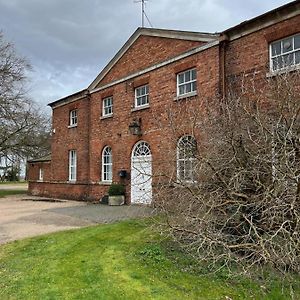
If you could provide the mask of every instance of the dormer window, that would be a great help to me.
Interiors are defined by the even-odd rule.
[[[291,68],[294,66],[300,65],[300,33],[274,42],[270,44],[270,71],[277,71]]]

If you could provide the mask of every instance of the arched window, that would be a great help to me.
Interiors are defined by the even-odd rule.
[[[112,152],[111,147],[107,146],[103,149],[102,156],[102,181],[108,182],[112,182]]]
[[[151,154],[151,152],[150,147],[148,143],[144,141],[140,141],[142,142],[137,143],[132,153],[133,157],[143,157],[150,156]]]
[[[197,146],[196,141],[194,137],[189,135],[187,135],[180,138],[177,144],[177,179],[180,181],[190,182],[194,182],[195,180],[195,171],[196,159],[195,155],[196,155]]]

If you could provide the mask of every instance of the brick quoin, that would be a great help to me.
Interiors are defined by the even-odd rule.
[[[188,120],[191,108],[200,111],[204,101],[221,101],[232,84],[237,91],[241,88],[241,76],[246,80],[243,84],[252,84],[254,79],[258,87],[263,88],[269,73],[269,45],[272,41],[298,33],[300,28],[299,3],[290,3],[275,10],[231,28],[219,34],[208,35],[162,30],[138,29],[116,56],[100,74],[88,89],[58,100],[50,104],[53,110],[52,127],[51,159],[44,161],[29,161],[29,192],[33,195],[91,201],[97,201],[107,194],[109,185],[101,182],[102,152],[105,146],[111,146],[113,157],[113,182],[125,183],[126,189],[126,203],[130,204],[131,183],[130,176],[132,151],[135,144],[142,139],[150,145],[152,154],[152,174],[159,174],[162,169],[168,170],[170,174],[176,174],[176,143],[179,137],[190,131]],[[177,99],[176,81],[178,73],[195,67],[197,74],[197,94],[183,99]],[[145,84],[149,84],[149,107],[138,110],[134,109],[134,88]],[[77,150],[77,179],[75,183],[68,182],[69,163],[68,154],[70,150]],[[102,118],[102,100],[109,96],[113,96],[113,117]],[[170,110],[182,124],[175,136],[170,125],[169,116]],[[134,136],[129,131],[129,125],[136,120],[141,122],[142,136]],[[78,110],[78,126],[69,129],[69,115],[71,110]],[[206,130],[202,128],[194,133],[199,145]],[[129,173],[127,178],[121,180],[118,174],[119,170],[125,170]],[[39,168],[44,170],[43,183],[38,180]],[[154,193],[158,182],[155,176],[152,183]],[[174,154],[166,159],[166,152]]]

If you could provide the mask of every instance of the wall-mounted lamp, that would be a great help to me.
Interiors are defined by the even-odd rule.
[[[142,135],[141,126],[141,119],[140,117],[137,121],[135,118],[129,126],[129,130],[132,135],[136,135],[140,136]]]

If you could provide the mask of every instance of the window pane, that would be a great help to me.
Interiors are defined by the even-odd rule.
[[[183,83],[184,81],[184,74],[182,73],[178,75],[178,80],[179,84]]]
[[[295,64],[300,64],[300,51],[297,51],[295,54]]]
[[[192,91],[196,91],[196,82],[192,82]]]
[[[195,80],[196,78],[196,69],[193,69],[192,72],[192,79]]]
[[[185,73],[185,82],[187,82],[191,80],[191,73],[192,72],[188,71],[186,72]]]
[[[294,38],[294,42],[295,46],[294,45],[295,50],[298,49],[300,49],[300,35],[296,35]]]
[[[290,66],[294,64],[294,55],[292,52],[291,54],[283,55],[282,57],[283,63],[283,67],[285,67]]]
[[[181,95],[185,93],[184,86],[180,86],[179,89],[179,95]]]
[[[282,52],[285,53],[293,50],[293,39],[291,38],[286,38],[288,39],[284,39],[282,42]]]
[[[281,54],[281,41],[280,41],[273,43],[271,47],[272,49],[272,56],[273,56]]]

